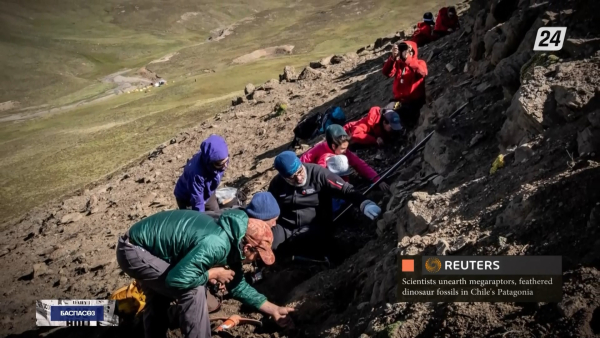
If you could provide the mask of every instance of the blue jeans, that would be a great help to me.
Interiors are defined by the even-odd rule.
[[[334,198],[333,198],[332,202],[333,212],[334,214],[338,212],[344,205],[345,204],[345,200]]]

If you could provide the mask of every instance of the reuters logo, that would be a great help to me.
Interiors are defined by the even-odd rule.
[[[442,265],[440,260],[438,258],[432,257],[430,258],[428,258],[425,264],[425,267],[427,271],[432,273],[436,273],[440,270]]]

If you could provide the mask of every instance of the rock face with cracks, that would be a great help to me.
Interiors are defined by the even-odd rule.
[[[508,117],[499,134],[500,141],[504,147],[514,146],[544,132],[543,130],[566,123],[573,123],[581,119],[583,124],[590,124],[587,116],[595,109],[593,100],[597,95],[597,89],[600,85],[600,79],[599,60],[595,57],[586,62],[579,62],[575,61],[559,63],[550,56],[544,55],[534,60],[525,71],[526,81],[519,89],[513,98],[512,103],[506,113]],[[587,140],[594,140],[586,135],[594,134],[591,125],[589,131],[582,131],[581,143],[585,144],[582,150],[594,149]],[[582,80],[573,80],[580,77]]]

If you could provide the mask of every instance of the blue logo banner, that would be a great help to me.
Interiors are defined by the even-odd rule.
[[[50,321],[104,321],[104,306],[100,305],[100,306],[95,305],[91,306],[80,306],[62,305],[54,306],[54,305],[50,307]]]

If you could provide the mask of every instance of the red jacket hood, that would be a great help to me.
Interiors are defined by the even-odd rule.
[[[417,44],[415,42],[407,40],[408,41],[403,41],[407,44],[412,48],[414,52],[414,56],[412,57],[417,58],[418,56],[418,51]]]
[[[384,65],[382,71],[385,76],[390,77],[395,77],[393,86],[394,98],[396,101],[407,102],[425,98],[425,92],[424,77],[427,76],[427,66],[425,60],[418,60],[418,52],[417,43],[413,41],[403,41],[413,49],[414,55],[408,58],[404,61],[400,59],[395,61],[391,55]]]

